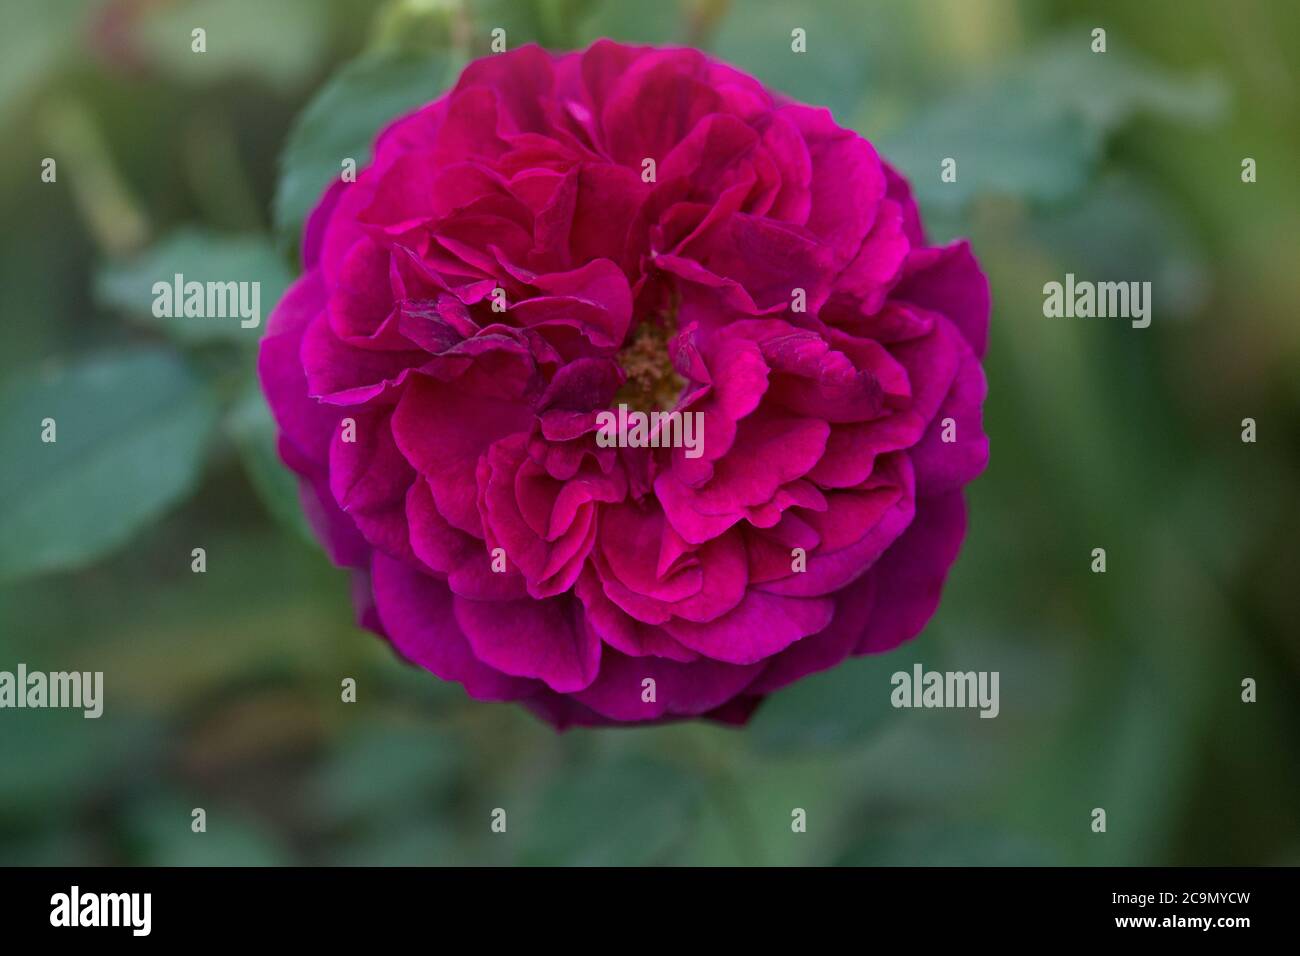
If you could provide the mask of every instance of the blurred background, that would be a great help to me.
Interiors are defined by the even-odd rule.
[[[0,51],[0,455],[0,669],[105,671],[106,708],[98,721],[74,711],[0,710],[0,862],[11,864],[1139,864],[1300,864],[1300,495],[1300,268],[1299,6],[1282,0],[1109,2],[1054,0],[662,0],[194,0],[4,0]],[[347,580],[307,537],[253,377],[257,330],[153,319],[151,283],[161,277],[261,279],[263,316],[298,269],[295,232],[342,155],[364,160],[370,135],[395,113],[436,96],[468,58],[486,52],[492,27],[506,28],[508,45],[584,46],[596,37],[702,46],[800,100],[825,105],[913,177],[933,239],[968,234],[992,280],[994,304],[985,418],[992,465],[970,490],[971,529],[938,613],[921,637],[886,657],[857,660],[775,696],[743,730],[697,725],[557,734],[514,705],[483,704],[396,659],[380,640],[354,627]],[[932,669],[999,670],[1002,714],[890,709],[888,675],[919,662]],[[1044,319],[1041,286],[1065,275],[1154,283],[1154,321]],[[57,417],[60,443],[35,456],[39,419]],[[939,184],[938,162],[958,158],[958,184]],[[790,53],[792,28],[807,30],[808,54]],[[509,812],[506,836],[488,829],[495,807]],[[342,678],[358,680],[357,703],[340,703]],[[1094,547],[1107,549],[1107,574],[1089,572]],[[191,573],[191,548],[207,549],[207,573]],[[190,832],[193,807],[207,810],[207,834]],[[1093,27],[1107,29],[1107,53],[1091,53]],[[1107,833],[1091,832],[1092,808],[1107,809]],[[207,53],[191,53],[192,28],[206,29]],[[1258,162],[1258,183],[1242,183],[1243,158]],[[807,833],[791,833],[794,807],[807,810]],[[1244,417],[1257,420],[1258,442],[1242,443]],[[1241,702],[1246,677],[1258,682],[1258,702]],[[57,160],[55,182],[41,181],[44,158]]]

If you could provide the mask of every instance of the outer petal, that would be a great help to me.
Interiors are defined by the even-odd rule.
[[[376,609],[386,633],[396,649],[408,659],[444,679],[461,683],[472,697],[488,700],[514,700],[537,693],[542,687],[537,682],[508,676],[484,663],[473,651],[453,613],[453,597],[445,584],[398,561],[377,553],[371,569]]]
[[[311,460],[322,461],[340,417],[340,413],[309,398],[307,382],[298,354],[305,329],[317,316],[323,315],[326,299],[325,287],[320,272],[312,270],[295,281],[268,319],[266,334],[260,345],[258,368],[262,386],[274,417],[285,437]]]
[[[653,720],[668,716],[696,716],[723,705],[745,689],[763,668],[761,664],[741,666],[706,660],[685,664],[653,657],[630,658],[615,651],[606,651],[603,656],[599,678],[590,686],[574,695],[574,699],[600,714],[619,721],[638,721]],[[654,680],[654,700],[646,700],[646,679]]]
[[[871,572],[875,580],[877,599],[873,612],[858,640],[855,653],[877,653],[891,649],[918,634],[933,614],[941,594],[943,583],[960,547],[966,529],[966,508],[960,493],[951,493],[918,501],[916,519]]]
[[[466,636],[475,656],[487,665],[507,674],[540,679],[555,691],[566,693],[580,690],[590,685],[598,673],[601,656],[600,640],[585,627],[574,623],[573,602],[569,596],[541,601],[528,598],[509,602],[482,602],[456,596],[453,600],[455,619]]]
[[[709,623],[696,623],[678,620],[671,621],[663,627],[680,643],[713,659],[736,664],[754,663],[782,650],[801,638],[825,628],[830,622],[835,607],[832,600],[821,598],[787,598],[752,589],[736,609]]]
[[[905,266],[904,278],[893,291],[893,297],[946,315],[959,329],[978,357],[982,358],[986,350],[991,302],[988,281],[973,255],[968,242],[963,240],[944,247],[915,251]]]

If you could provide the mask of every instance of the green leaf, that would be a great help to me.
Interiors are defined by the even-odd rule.
[[[114,549],[189,491],[198,477],[203,451],[216,419],[215,401],[175,353],[154,349],[138,349],[105,354],[43,373],[30,374],[13,381],[0,397],[0,445],[7,459],[0,477],[0,579],[83,566]],[[54,419],[57,441],[42,442],[42,421]]]
[[[835,862],[843,866],[984,866],[1047,866],[1060,863],[1057,854],[1049,847],[1028,836],[1007,832],[995,824],[987,826],[968,821],[950,823],[945,820],[925,818],[902,822],[875,819],[872,830]]]
[[[1210,290],[1205,257],[1190,228],[1152,185],[1120,173],[1104,177],[1073,206],[1052,211],[1052,215],[1039,217],[1029,225],[1032,236],[1054,252],[1061,263],[1070,263],[1071,270],[1094,281],[1150,281],[1160,294],[1160,316],[1187,317],[1203,307]]]
[[[901,658],[896,654],[879,654],[849,660],[828,671],[805,678],[777,692],[759,708],[748,728],[754,747],[765,752],[786,754],[841,747],[860,741],[899,715],[890,702],[892,674],[900,670],[910,671],[914,657]],[[936,662],[930,657],[925,659],[926,667],[933,670]]]
[[[327,187],[341,175],[343,159],[354,159],[359,169],[370,161],[372,143],[378,131],[397,117],[437,98],[447,86],[451,61],[444,55],[418,55],[397,52],[369,55],[347,65],[321,89],[296,120],[280,160],[280,174],[274,203],[276,228],[286,240],[297,235],[307,214]]]
[[[829,0],[801,5],[795,17],[787,0],[758,0],[734,7],[719,26],[712,50],[718,57],[753,74],[770,89],[811,105],[828,107],[839,124],[849,123],[891,46],[897,43],[900,16],[887,5],[863,3],[859,0]],[[807,52],[797,53],[792,50],[792,30],[797,27],[806,31]],[[855,42],[842,42],[845,36],[852,36]]]
[[[250,386],[228,416],[226,426],[233,439],[250,480],[268,511],[281,525],[292,530],[305,541],[315,545],[315,539],[305,519],[300,497],[298,479],[281,461],[277,449],[277,429],[260,389],[255,384]]]
[[[331,854],[327,865],[355,867],[390,867],[445,866],[458,864],[453,829],[445,823],[422,819],[416,814],[412,818],[393,820],[385,819],[383,826],[347,842]],[[474,865],[481,865],[481,860],[473,860]]]
[[[95,299],[102,305],[147,321],[186,343],[233,339],[253,347],[263,333],[265,318],[284,293],[291,281],[290,271],[268,238],[258,235],[224,235],[199,228],[186,228],[176,231],[131,260],[106,264],[95,277]],[[172,302],[172,317],[154,317],[154,282],[173,284],[176,274],[183,276],[183,282],[257,283],[257,324],[246,327],[240,315],[194,317],[181,314],[183,303]]]
[[[314,803],[321,815],[330,822],[392,820],[394,814],[403,809],[427,808],[433,799],[453,784],[459,756],[457,742],[423,726],[398,726],[376,720],[365,723],[349,732],[337,745],[329,763],[324,765],[313,787]]]
[[[629,755],[567,773],[543,795],[540,807],[525,824],[523,863],[539,865],[642,865],[657,862],[686,836],[697,816],[704,789],[700,781],[669,765]]]
[[[243,812],[212,803],[210,799],[197,796],[186,799],[176,790],[167,790],[160,795],[138,799],[130,805],[123,822],[126,837],[134,854],[133,864],[159,866],[283,866],[290,862],[289,853],[268,826]],[[206,832],[194,832],[192,811],[200,806],[206,812]]]
[[[1209,75],[1178,78],[1114,49],[1102,55],[1089,52],[1085,33],[1053,45],[1004,72],[975,83],[919,114],[913,121],[881,141],[882,154],[910,177],[920,203],[951,211],[961,207],[979,194],[1003,194],[1046,203],[1057,202],[1077,193],[1090,178],[1100,158],[1106,138],[1141,112],[1171,121],[1203,123],[1216,119],[1224,107],[1222,84]],[[948,157],[957,161],[955,182],[940,180],[941,162]]]
[[[909,177],[919,203],[944,210],[962,207],[977,195],[1000,194],[1053,203],[1078,192],[1085,185],[1099,156],[1102,143],[1100,134],[1054,98],[1020,80],[966,92],[922,113],[903,130],[882,140],[880,153]],[[956,181],[941,182],[941,163],[949,157],[956,161]]]
[[[1183,76],[1168,72],[1133,54],[1115,48],[1104,54],[1093,54],[1086,42],[1073,36],[1060,38],[1028,59],[1025,74],[1040,93],[1079,113],[1087,123],[1103,133],[1111,133],[1141,113],[1176,122],[1204,125],[1218,120],[1226,107],[1227,95],[1222,81],[1212,73],[1201,73]]]
[[[164,730],[151,721],[120,712],[110,705],[99,718],[86,719],[82,709],[6,710],[0,730],[0,748],[4,752],[5,772],[0,775],[0,805],[9,811],[28,806],[60,812],[121,785],[120,769],[149,763],[163,750]],[[31,671],[64,668],[49,658],[28,658]],[[13,659],[6,654],[5,670],[14,671]]]

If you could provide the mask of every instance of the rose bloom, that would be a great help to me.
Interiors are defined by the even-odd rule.
[[[448,95],[393,122],[378,136],[371,165],[325,192],[303,230],[304,272],[271,315],[260,355],[260,378],[279,427],[280,456],[300,476],[305,509],[334,563],[353,569],[359,618],[407,659],[481,699],[518,701],[558,727],[701,717],[742,724],[766,694],[851,656],[885,651],[916,635],[932,614],[966,529],[962,487],[987,464],[981,417],[990,293],[966,242],[929,246],[908,185],[861,136],[837,126],[827,110],[796,104],[695,50],[631,47],[601,40],[584,52],[556,56],[531,46],[472,62]],[[700,413],[704,452],[597,443],[597,414],[616,408]]]

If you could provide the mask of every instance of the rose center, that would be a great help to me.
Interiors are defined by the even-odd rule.
[[[628,377],[615,398],[615,405],[624,404],[630,409],[646,412],[658,410],[667,411],[674,408],[686,382],[673,367],[668,345],[676,331],[676,322],[670,317],[663,316],[641,321],[634,331],[629,343],[618,354],[618,362]]]

